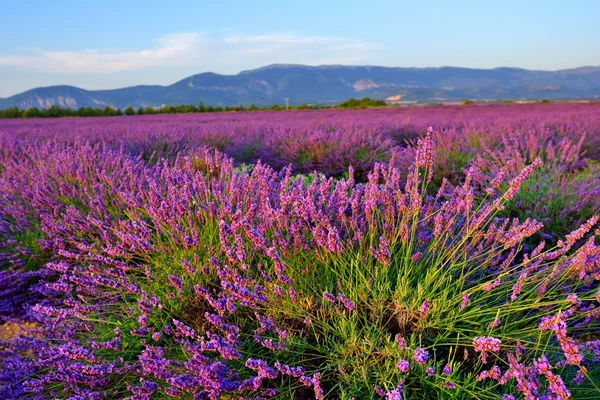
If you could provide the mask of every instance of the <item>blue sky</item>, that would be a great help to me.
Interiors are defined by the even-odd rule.
[[[510,66],[534,69],[554,70],[589,65],[600,66],[600,0],[544,1],[445,1],[441,0],[417,1],[335,1],[331,0],[275,1],[119,1],[49,1],[29,0],[4,2],[0,16],[0,97],[6,97],[34,87],[67,84],[89,89],[104,89],[143,84],[170,84],[192,74],[208,71],[229,74],[274,63],[373,65],[412,67],[458,66],[480,68]]]

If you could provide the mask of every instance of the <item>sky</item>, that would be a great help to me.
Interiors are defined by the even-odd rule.
[[[232,74],[274,63],[368,65],[400,67],[426,67],[455,66],[476,68],[515,67],[544,70],[554,70],[588,66],[600,66],[600,0],[542,1],[525,0],[515,1],[404,0],[342,1],[333,0],[273,1],[197,1],[189,0],[168,1],[54,0],[3,1],[0,17],[0,97],[7,97],[35,87],[65,84],[88,89],[108,89],[144,84],[168,85],[191,75],[208,71],[224,74]]]

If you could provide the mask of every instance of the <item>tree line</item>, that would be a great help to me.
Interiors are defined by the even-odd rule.
[[[277,111],[288,110],[327,109],[333,109],[337,108],[348,109],[358,109],[376,107],[385,107],[388,105],[382,100],[373,100],[369,98],[356,99],[352,98],[337,105],[314,105],[302,104],[294,106],[284,106],[276,104],[268,106],[259,107],[253,104],[246,106],[240,105],[236,106],[206,105],[202,102],[197,105],[174,105],[159,107],[141,107],[136,110],[130,105],[123,110],[106,105],[104,108],[81,107],[76,109],[54,105],[47,108],[40,109],[35,107],[24,109],[20,109],[16,106],[7,108],[0,110],[0,118],[44,118],[79,117],[125,116],[157,114],[180,114],[214,112],[237,112],[267,110]]]

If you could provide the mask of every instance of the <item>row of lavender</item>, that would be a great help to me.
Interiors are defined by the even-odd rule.
[[[2,397],[75,398],[359,398],[591,398],[599,396],[600,365],[599,306],[600,251],[597,242],[599,175],[594,163],[600,123],[596,107],[587,105],[546,108],[481,108],[477,117],[459,108],[437,108],[409,111],[329,112],[258,115],[235,120],[199,121],[197,116],[169,119],[137,118],[124,125],[89,125],[78,120],[57,121],[55,126],[3,125],[0,166],[2,263],[0,313],[7,318],[32,319],[38,323],[37,331],[2,346]],[[288,167],[278,171],[287,156],[303,149],[340,155],[365,142],[377,144],[387,163],[363,163],[360,175],[351,166],[343,178],[298,179]],[[234,142],[245,134],[260,139],[252,157],[276,143],[288,143],[287,148],[264,162],[240,170],[238,160],[200,145],[222,137],[232,141],[221,149],[236,157]],[[156,145],[142,133],[150,127],[162,141],[164,159],[144,153],[144,144]],[[433,118],[437,129],[418,141]],[[329,145],[309,147],[321,137]]]
[[[136,156],[141,153],[145,159],[171,158],[178,154],[191,154],[203,144],[219,149],[239,163],[254,163],[259,159],[277,169],[292,164],[295,173],[310,173],[315,170],[330,176],[341,176],[352,165],[358,180],[366,181],[367,175],[376,162],[385,162],[394,155],[401,170],[412,162],[413,153],[406,150],[406,141],[413,141],[430,126],[443,133],[444,143],[452,148],[438,150],[454,156],[461,162],[472,157],[481,150],[480,144],[482,140],[492,148],[501,146],[504,134],[519,132],[535,138],[538,142],[534,147],[557,138],[567,137],[576,143],[582,134],[588,134],[584,149],[592,158],[600,155],[600,103],[585,104],[563,104],[479,106],[448,106],[429,108],[410,108],[348,111],[338,110],[279,113],[274,112],[202,114],[90,119],[69,118],[52,120],[8,120],[0,122],[0,133],[23,140],[56,138],[67,141],[78,137],[94,143],[99,141],[116,148],[124,146],[126,152]]]

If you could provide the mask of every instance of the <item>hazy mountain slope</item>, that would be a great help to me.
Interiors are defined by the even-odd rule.
[[[253,70],[243,71],[235,75],[223,75],[212,73],[204,73],[188,77],[168,86],[136,86],[119,89],[89,91],[70,86],[57,86],[33,89],[6,99],[0,99],[0,107],[17,106],[21,108],[36,107],[47,107],[54,104],[76,108],[85,106],[100,107],[107,105],[123,108],[129,105],[136,107],[187,104],[197,104],[201,101],[208,105],[251,105],[283,104],[288,97],[291,104],[310,103],[325,104],[339,102],[351,97],[370,97],[378,99],[392,98],[401,101],[435,101],[471,99],[578,99],[597,98],[600,94],[600,67],[587,67],[558,71],[535,71],[516,68],[477,69],[451,67],[431,68],[398,68],[371,66],[351,66],[329,65],[316,67],[299,65],[271,65]]]

